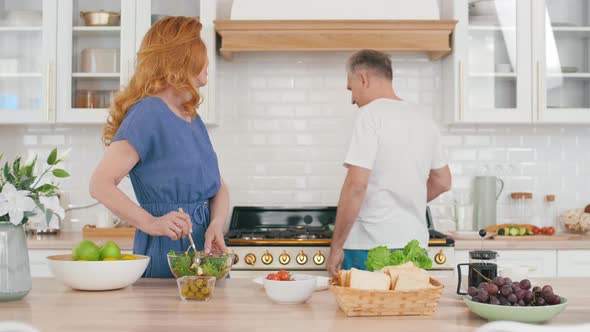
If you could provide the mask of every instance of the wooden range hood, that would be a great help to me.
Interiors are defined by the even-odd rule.
[[[385,51],[426,51],[431,60],[439,60],[452,52],[451,36],[457,21],[453,20],[215,20],[215,30],[221,35],[221,45],[220,52],[225,59],[231,60],[233,52],[270,51],[352,51],[362,49],[373,49]]]

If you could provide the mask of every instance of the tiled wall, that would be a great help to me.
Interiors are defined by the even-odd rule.
[[[218,71],[217,104],[220,114],[220,126],[209,130],[219,157],[222,174],[230,187],[232,205],[336,205],[344,174],[342,160],[350,132],[352,115],[357,106],[350,105],[350,93],[346,90],[345,53],[274,53],[270,54],[237,54],[232,62],[220,61]],[[533,191],[536,195],[533,214],[540,216],[543,212],[541,198],[544,194],[555,194],[560,208],[582,206],[590,202],[590,126],[443,126],[443,143],[447,151],[454,178],[455,192],[468,189],[473,175],[494,174],[505,180],[505,193],[513,191]],[[54,146],[74,148],[66,165],[74,177],[63,183],[75,205],[92,201],[87,192],[89,175],[102,154],[99,126],[0,126],[0,149],[7,155],[38,153],[44,155]],[[442,111],[442,91],[441,63],[408,56],[397,56],[394,61],[394,86],[402,98],[420,105],[420,111],[431,113],[438,120]],[[446,194],[434,203],[435,213],[442,221],[449,213],[454,194]],[[78,222],[73,229],[84,223],[91,223],[99,209],[74,211],[72,215]],[[504,193],[500,200],[499,217],[510,217],[509,197]]]

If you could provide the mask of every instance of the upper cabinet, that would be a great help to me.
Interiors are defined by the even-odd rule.
[[[490,122],[501,123],[523,123],[531,121],[531,76],[530,59],[531,55],[530,40],[530,2],[520,0],[491,0],[475,2],[465,0],[453,1],[452,15],[459,20],[454,36],[454,54],[445,63],[446,77],[454,82],[444,95],[451,101],[447,105],[451,122],[470,123]]]
[[[166,16],[188,16],[198,18],[202,26],[201,37],[206,44],[209,63],[208,66],[209,73],[207,85],[200,88],[200,93],[202,97],[202,101],[199,107],[198,112],[205,124],[212,126],[217,124],[217,118],[215,115],[215,101],[216,45],[215,32],[213,24],[216,14],[216,0],[147,0],[145,1],[138,1],[137,7],[136,24],[136,48],[138,51],[144,35],[155,22]]]
[[[590,0],[532,0],[533,26],[532,34],[534,75],[533,86],[536,95],[533,120],[539,122],[550,122],[573,123],[590,122]]]
[[[60,0],[58,4],[58,79],[57,112],[53,121],[61,123],[104,123],[115,92],[128,81],[132,70],[135,51],[135,0]]]
[[[134,72],[135,58],[143,37],[154,22],[165,16],[197,16],[203,25],[201,36],[208,47],[209,65],[209,84],[201,89],[203,100],[199,107],[199,114],[207,125],[215,124],[214,102],[215,72],[215,34],[213,23],[216,13],[216,0],[46,0],[1,0],[0,5],[0,39],[3,45],[11,45],[0,50],[0,123],[88,123],[102,124],[106,120],[115,92],[127,84]]]
[[[447,17],[457,18],[459,22],[454,34],[454,55],[444,60],[443,72],[446,82],[443,93],[445,100],[445,121],[451,123],[590,123],[590,0],[483,0],[479,1],[465,0],[448,1],[444,10]]]
[[[14,123],[23,122],[36,123],[48,121],[55,111],[56,73],[56,40],[57,0],[2,0],[0,4],[0,42],[2,46],[0,50],[0,123]]]

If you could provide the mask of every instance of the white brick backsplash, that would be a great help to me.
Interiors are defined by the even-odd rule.
[[[351,93],[346,90],[346,52],[329,52],[325,53],[287,52],[270,53],[257,52],[250,54],[237,54],[232,62],[218,61],[217,111],[221,126],[209,130],[220,164],[221,172],[229,186],[231,205],[336,205],[346,170],[342,163],[351,134],[352,120],[357,107],[350,104]],[[510,191],[533,191],[537,199],[551,192],[556,195],[560,207],[576,207],[590,202],[590,126],[526,125],[441,125],[441,142],[447,154],[453,176],[453,191],[469,189],[475,175],[495,175],[506,181],[506,189],[501,198],[498,216],[508,215]],[[16,155],[29,155],[36,153],[44,159],[53,146],[74,148],[66,165],[73,177],[62,184],[72,195],[72,204],[83,204],[92,201],[88,194],[88,182],[93,169],[104,151],[100,141],[101,126],[42,125],[38,126],[4,125],[0,131],[0,153],[4,152],[4,161]],[[417,103],[420,112],[431,113],[437,120],[443,111],[442,78],[442,63],[395,53],[393,84],[401,98]],[[73,228],[92,221],[94,210],[73,211],[72,216],[79,221]],[[452,194],[446,194],[434,202],[444,211],[452,201]]]
[[[464,144],[468,146],[489,146],[491,142],[491,138],[488,136],[465,136],[464,139]]]
[[[458,161],[463,161],[476,160],[477,156],[477,150],[473,149],[461,148],[462,149],[456,148],[452,149],[450,149],[448,154],[449,158],[449,160]]]

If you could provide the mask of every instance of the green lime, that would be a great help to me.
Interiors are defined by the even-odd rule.
[[[100,259],[103,260],[106,258],[120,259],[121,257],[121,251],[118,245],[115,243],[111,241],[107,241],[100,249]]]
[[[100,258],[100,250],[98,246],[93,242],[88,240],[84,240],[77,245],[73,250],[72,255],[72,260],[98,261]]]

